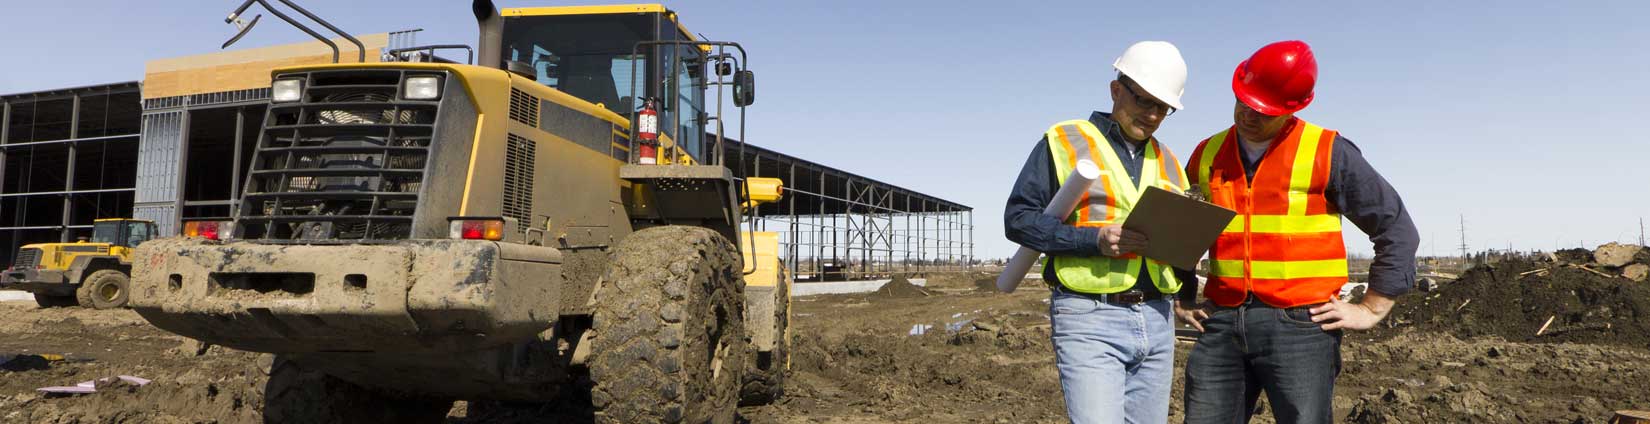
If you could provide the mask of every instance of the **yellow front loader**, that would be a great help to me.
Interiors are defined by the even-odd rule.
[[[151,239],[156,232],[156,225],[149,221],[120,218],[95,220],[92,238],[71,243],[45,243],[24,245],[20,249],[13,264],[0,275],[0,289],[11,289],[32,292],[40,307],[79,306],[106,309],[124,307],[128,301],[133,248]]]

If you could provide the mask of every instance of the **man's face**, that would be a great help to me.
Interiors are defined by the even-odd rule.
[[[1118,123],[1125,137],[1134,141],[1144,141],[1150,138],[1161,123],[1173,111],[1171,107],[1157,99],[1131,81],[1114,80],[1111,84],[1113,104],[1112,118]]]
[[[1256,142],[1264,142],[1274,140],[1293,114],[1287,114],[1274,116],[1263,114],[1251,108],[1240,100],[1236,100],[1234,111],[1234,123],[1239,135],[1245,140]]]

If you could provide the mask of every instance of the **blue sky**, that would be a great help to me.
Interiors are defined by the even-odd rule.
[[[1635,21],[1650,14],[1650,2],[1497,2],[1490,9],[1473,2],[1141,2],[1134,4],[1080,1],[1020,2],[689,2],[667,3],[692,31],[745,44],[760,80],[759,103],[749,111],[751,142],[976,207],[978,257],[1007,257],[1015,247],[1001,236],[1001,206],[1030,148],[1049,124],[1111,108],[1105,85],[1112,77],[1111,62],[1124,47],[1139,40],[1167,40],[1180,47],[1191,69],[1184,110],[1166,121],[1157,136],[1184,159],[1200,139],[1230,125],[1232,68],[1256,48],[1271,41],[1301,38],[1314,46],[1321,68],[1316,102],[1299,116],[1344,133],[1399,190],[1422,232],[1421,254],[1447,254],[1457,249],[1457,218],[1464,215],[1472,248],[1548,249],[1638,238],[1638,218],[1650,213],[1650,172],[1642,165],[1649,150],[1636,136],[1650,133],[1650,66],[1650,27]],[[0,28],[10,40],[0,62],[0,94],[140,79],[144,60],[214,51],[234,30],[221,22],[236,1],[144,2],[91,0],[72,2],[6,2]],[[423,27],[422,43],[475,43],[475,31],[467,1],[407,0],[309,1],[302,4],[355,34]],[[302,34],[269,18],[237,46],[262,46],[305,40]],[[1350,250],[1371,251],[1363,236],[1348,225]],[[501,7],[565,4],[506,0]]]

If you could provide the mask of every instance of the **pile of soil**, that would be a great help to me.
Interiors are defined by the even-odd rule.
[[[1576,264],[1565,260],[1582,258],[1581,252],[1558,252],[1558,262],[1519,259],[1471,268],[1456,281],[1442,283],[1440,288],[1431,293],[1417,293],[1400,300],[1386,323],[1393,330],[1412,328],[1416,331],[1448,333],[1462,339],[1491,336],[1507,340],[1543,343],[1575,342],[1650,348],[1650,283],[1633,281],[1612,273],[1615,267]]]
[[[993,293],[997,292],[995,284],[996,278],[1001,273],[1000,269],[980,271],[950,272],[930,274],[927,278],[927,287],[934,288],[958,288],[965,289],[972,288],[975,292],[986,293]]]
[[[1642,409],[1650,402],[1650,394],[1640,389],[1650,376],[1650,370],[1638,365],[1650,359],[1650,351],[1569,343],[1520,344],[1489,337],[1465,342],[1437,334],[1413,333],[1377,343],[1348,343],[1343,349],[1343,370],[1336,389],[1337,409],[1346,404],[1341,395],[1351,392],[1350,410],[1339,416],[1347,422],[1365,424],[1442,422],[1548,422],[1603,423],[1613,410]]]
[[[901,298],[926,297],[932,295],[926,290],[913,284],[904,275],[896,275],[891,280],[869,296],[871,298]]]

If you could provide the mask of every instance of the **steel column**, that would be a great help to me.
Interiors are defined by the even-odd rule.
[[[240,165],[241,159],[243,152],[242,146],[243,144],[245,116],[245,106],[236,107],[236,127],[235,132],[231,166],[231,171],[232,175],[230,187],[230,217],[234,217],[238,215],[239,202],[241,190],[240,177],[241,172]]]
[[[73,195],[65,193],[62,197],[62,213],[60,237],[60,242],[69,242],[71,238],[71,232],[68,226],[72,225]],[[68,155],[66,163],[65,184],[64,192],[74,192],[75,173],[77,154],[77,143],[68,143]],[[78,139],[79,122],[82,99],[81,94],[77,93],[72,97],[72,105],[69,135],[69,139]]]

